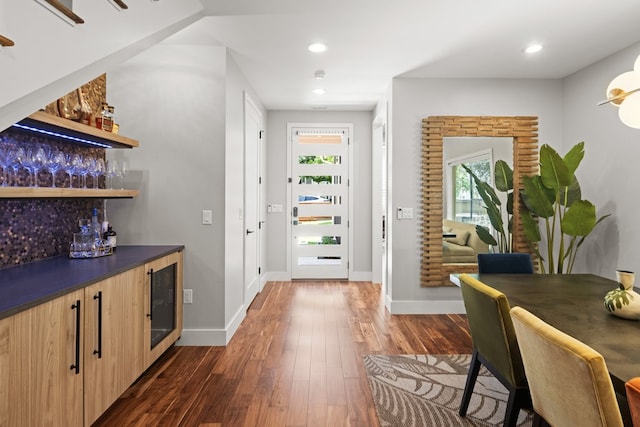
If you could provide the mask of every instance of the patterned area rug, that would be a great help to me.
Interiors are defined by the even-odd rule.
[[[487,426],[502,425],[506,408],[508,393],[504,387],[489,371],[482,367],[475,386],[466,417],[459,417],[458,412],[471,359],[471,354],[460,355],[405,355],[399,356],[377,355],[365,356],[364,360],[368,378],[379,422],[382,427],[449,426]],[[517,426],[531,426],[533,417],[531,412],[520,411]]]

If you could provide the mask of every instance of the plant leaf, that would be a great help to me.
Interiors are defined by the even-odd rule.
[[[579,183],[577,179],[574,174],[571,184],[567,187],[561,187],[559,190],[559,199],[561,204],[568,207],[572,205],[576,201],[581,200],[581,188]],[[565,205],[565,193],[567,193],[568,197]]]
[[[480,225],[476,225],[476,232],[479,238],[485,243],[489,245],[497,246],[497,242],[493,236],[486,227]]]
[[[525,175],[523,178],[524,189],[521,193],[523,201],[528,210],[535,215],[544,218],[548,218],[554,216],[554,208],[553,204],[555,200],[555,190],[545,187],[542,183],[540,176],[536,176],[530,177]]]
[[[532,213],[526,210],[521,210],[521,220],[523,227],[524,234],[528,241],[533,243],[541,241],[540,231],[537,220],[533,218]]]
[[[565,155],[563,160],[571,174],[574,174],[579,165],[584,157],[584,141],[582,141],[573,146],[569,152]]]
[[[494,172],[495,180],[495,186],[497,190],[503,192],[507,192],[513,189],[513,172],[507,163],[503,160],[498,160],[495,164]]]
[[[592,231],[596,224],[596,219],[595,206],[590,202],[586,200],[580,200],[571,205],[564,215],[561,224],[561,232],[570,236],[586,236]]]
[[[544,186],[556,190],[564,186],[570,186],[573,174],[558,153],[548,145],[544,144],[540,150],[540,175]]]
[[[509,215],[513,215],[513,191],[510,191],[507,195],[507,199],[506,210]]]

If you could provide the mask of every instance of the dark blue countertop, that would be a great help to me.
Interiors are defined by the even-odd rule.
[[[0,270],[0,319],[10,316],[24,310],[103,280],[115,275],[137,267],[153,260],[184,249],[184,245],[168,245],[166,246],[119,246],[112,256],[90,259],[72,259],[62,256],[6,268]]]

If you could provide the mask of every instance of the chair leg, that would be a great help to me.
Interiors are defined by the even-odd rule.
[[[549,427],[549,424],[536,412],[534,412],[533,420],[532,425],[534,427]]]
[[[508,427],[516,427],[518,417],[521,409],[530,405],[530,397],[528,389],[518,388],[509,388],[509,393],[503,426]]]
[[[478,353],[474,348],[470,365],[461,404],[460,405],[459,412],[460,416],[465,416],[468,408],[475,384],[480,368],[481,364],[478,358]]]

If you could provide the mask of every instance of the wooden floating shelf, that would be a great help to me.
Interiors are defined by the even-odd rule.
[[[138,190],[118,189],[69,188],[53,187],[0,187],[0,198],[5,199],[30,199],[45,198],[99,198],[103,199],[126,198],[132,198],[138,196]]]
[[[88,125],[52,115],[42,111],[38,111],[17,123],[14,127],[20,130],[37,134],[42,134],[68,142],[92,146],[99,146],[105,148],[134,148],[140,146],[137,140],[125,137],[121,135],[105,131]]]

